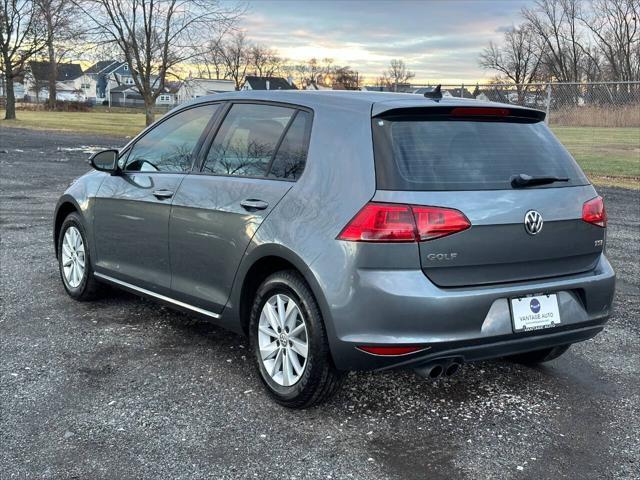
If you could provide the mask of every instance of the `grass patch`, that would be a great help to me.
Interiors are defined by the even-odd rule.
[[[587,175],[595,177],[619,177],[640,178],[640,128],[567,127],[563,126],[552,126],[552,129],[559,139],[571,153]]]
[[[17,127],[44,130],[52,130],[118,136],[134,136],[145,127],[145,113],[84,112],[23,111],[18,109],[15,121],[0,120],[0,127]],[[4,118],[4,110],[0,110],[0,118]],[[157,119],[161,115],[156,115]]]

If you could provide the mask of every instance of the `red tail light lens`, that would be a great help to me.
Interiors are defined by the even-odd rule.
[[[368,203],[344,229],[338,238],[342,240],[376,242],[415,242],[415,223],[409,206],[400,205]]]
[[[358,346],[357,348],[362,351],[375,355],[390,356],[406,355],[408,354],[417,352],[426,348],[427,347],[421,346]]]
[[[471,225],[469,221],[459,210],[437,207],[430,207],[375,203],[371,202],[365,206],[343,230],[337,239],[349,241],[380,242],[410,242],[430,240],[468,229]]]
[[[582,211],[582,219],[586,222],[605,228],[607,224],[607,215],[602,197],[599,196],[584,203]]]
[[[457,210],[435,207],[417,207],[412,207],[419,235],[419,240],[430,240],[462,231],[468,229],[471,225],[469,221],[463,213]]]

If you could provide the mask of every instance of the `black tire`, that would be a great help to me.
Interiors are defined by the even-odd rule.
[[[76,300],[81,301],[86,301],[94,299],[97,295],[100,289],[100,285],[95,278],[91,266],[91,262],[90,251],[85,230],[80,215],[75,212],[71,212],[63,221],[57,241],[57,247],[59,271],[64,288],[69,295]],[[64,275],[63,264],[62,246],[64,235],[71,226],[75,227],[80,233],[84,247],[84,258],[85,266],[83,275],[79,284],[75,287],[71,286]]]
[[[559,357],[569,349],[570,345],[565,345],[527,352],[506,357],[505,358],[510,361],[527,365],[532,365],[550,361]]]
[[[326,401],[338,390],[344,377],[344,372],[337,371],[331,357],[325,328],[319,307],[308,285],[299,273],[293,270],[287,270],[274,273],[265,280],[257,290],[251,310],[249,331],[251,346],[253,350],[258,373],[267,391],[277,403],[289,408],[303,409]],[[308,348],[307,363],[299,380],[293,386],[283,386],[275,382],[267,372],[261,359],[258,338],[259,318],[265,303],[275,294],[285,294],[296,302],[306,324]]]

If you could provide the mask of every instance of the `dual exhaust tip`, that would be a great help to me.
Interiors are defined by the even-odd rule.
[[[463,363],[460,359],[444,359],[434,361],[415,369],[415,372],[420,376],[428,380],[436,380],[442,377],[450,377],[456,374],[461,370]]]

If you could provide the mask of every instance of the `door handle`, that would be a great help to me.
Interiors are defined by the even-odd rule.
[[[157,190],[153,191],[153,195],[160,200],[172,198],[174,194],[174,192],[169,190],[163,189],[159,189],[161,190]]]
[[[245,209],[249,211],[262,210],[266,209],[268,207],[268,203],[264,201],[256,199],[247,199],[240,202],[240,205]]]

